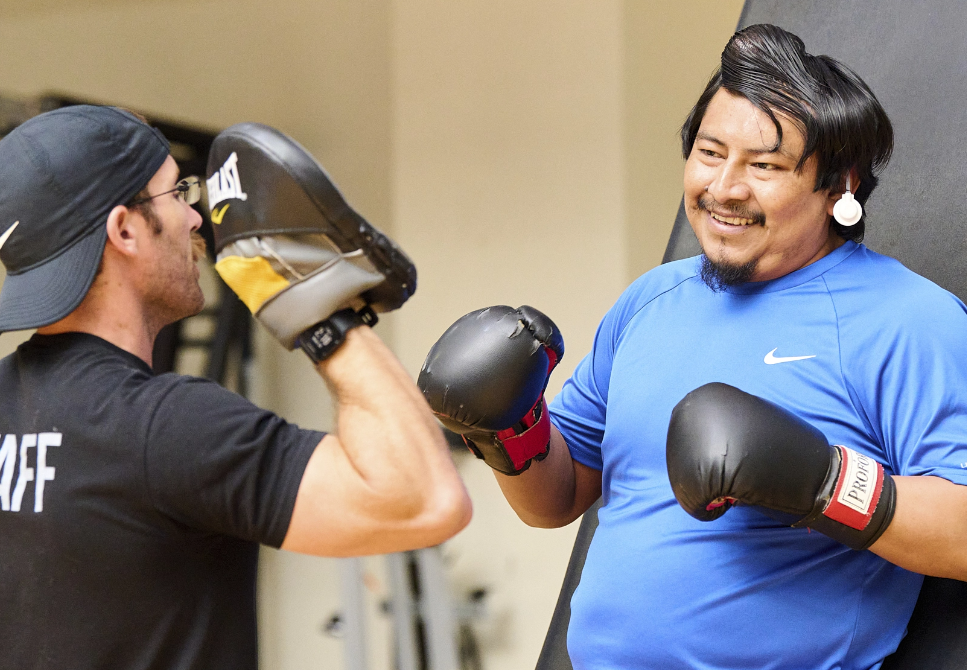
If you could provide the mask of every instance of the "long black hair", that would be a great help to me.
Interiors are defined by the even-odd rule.
[[[683,156],[689,156],[709,102],[720,88],[744,97],[770,117],[777,130],[776,150],[782,143],[782,130],[777,116],[787,117],[803,134],[806,145],[795,169],[799,171],[813,154],[817,157],[816,191],[838,188],[851,170],[856,170],[860,185],[853,185],[855,198],[864,205],[879,181],[877,175],[889,160],[893,146],[893,131],[888,116],[870,89],[855,72],[829,56],[808,54],[800,38],[774,25],[757,24],[735,33],[723,50],[720,67],[712,77],[681,129]],[[832,221],[833,230],[843,238],[860,242],[865,234],[865,213],[860,222],[849,228]]]

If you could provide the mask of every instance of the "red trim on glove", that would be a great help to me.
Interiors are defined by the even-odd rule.
[[[558,362],[558,357],[556,352],[552,349],[544,345],[545,352],[548,357],[548,369],[547,373],[548,377],[552,371],[556,366]]]
[[[884,473],[882,465],[865,455],[836,444],[841,456],[841,466],[834,493],[823,514],[832,519],[857,530],[864,530],[869,523],[877,507],[884,483]]]
[[[547,449],[551,434],[551,425],[543,394],[523,418],[520,423],[526,428],[519,434],[517,426],[498,431],[496,436],[510,457],[515,469],[519,470],[531,459],[543,453]]]
[[[711,502],[706,506],[706,511],[711,511],[722,506],[727,504],[734,505],[737,501],[737,499],[732,497],[724,497]]]

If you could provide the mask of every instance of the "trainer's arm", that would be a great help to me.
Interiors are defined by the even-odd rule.
[[[573,460],[561,432],[551,425],[551,442],[547,457],[541,462],[533,462],[527,470],[515,476],[510,476],[494,471],[500,488],[513,509],[526,524],[536,527],[553,528],[567,525],[582,515],[601,496],[602,480],[601,472]]]
[[[896,486],[896,505],[893,520],[881,537],[870,547],[870,551],[895,564],[918,573],[967,581],[967,487],[933,476],[895,476],[893,480]]]
[[[332,392],[337,405],[337,432],[325,436],[311,457],[303,477],[283,549],[324,556],[343,556],[387,553],[434,545],[454,535],[471,520],[471,502],[454,466],[440,428],[412,380],[378,336],[368,326],[350,329],[343,344],[331,357],[316,366]]]

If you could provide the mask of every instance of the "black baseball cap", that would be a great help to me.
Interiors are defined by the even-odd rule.
[[[129,202],[152,179],[169,155],[171,146],[162,134],[127,111],[113,107],[78,105],[57,109],[29,119],[0,140],[0,258],[7,272],[0,294],[0,332],[30,329],[54,323],[72,312],[86,296],[100,264],[107,238],[106,220],[113,207]]]

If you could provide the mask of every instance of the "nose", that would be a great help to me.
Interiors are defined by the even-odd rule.
[[[203,221],[202,217],[199,213],[195,208],[191,206],[186,204],[185,206],[189,209],[189,216],[190,230],[193,232],[199,229]]]
[[[745,175],[741,165],[733,160],[725,160],[717,169],[705,189],[717,202],[722,203],[733,201],[747,201],[751,196],[751,190],[745,180]]]

